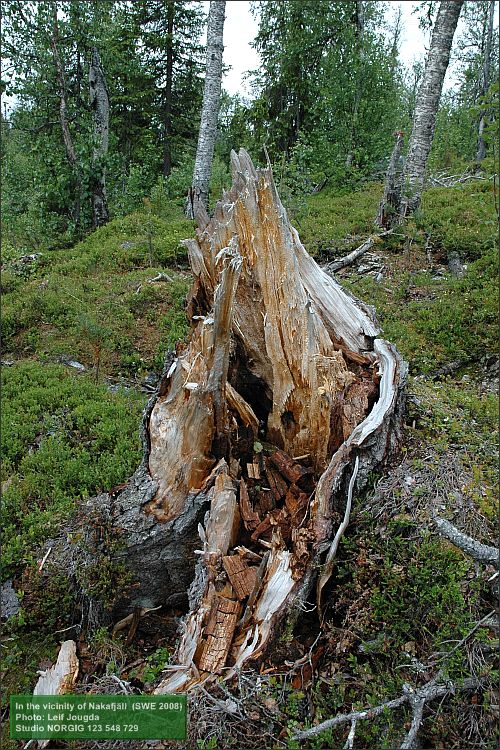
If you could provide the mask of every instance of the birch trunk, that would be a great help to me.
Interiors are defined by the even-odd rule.
[[[491,68],[491,50],[493,31],[495,4],[494,0],[490,0],[485,43],[483,53],[483,67],[481,79],[481,84],[479,90],[479,96],[484,97],[489,87]],[[476,156],[476,161],[479,165],[485,157],[486,153],[486,145],[484,139],[484,130],[486,122],[486,112],[482,109],[480,116],[478,127],[478,140]]]
[[[54,3],[52,6],[52,33],[50,41],[52,56],[54,63],[59,90],[58,94],[59,98],[59,113],[61,128],[66,155],[75,177],[75,196],[73,212],[73,219],[76,226],[80,225],[81,203],[81,180],[79,166],[69,126],[67,110],[67,89],[63,66],[59,53],[58,43],[59,41],[59,29],[57,15],[57,7]]]
[[[435,24],[433,30],[422,81],[418,92],[413,119],[413,125],[403,177],[404,194],[401,207],[401,219],[412,213],[419,207],[427,162],[432,144],[436,118],[444,80],[448,65],[453,38],[462,6],[463,0],[441,0]]]
[[[202,680],[228,675],[249,661],[262,657],[284,625],[300,611],[320,574],[315,596],[319,606],[333,567],[333,558],[357,492],[366,484],[370,472],[384,465],[399,443],[407,367],[393,346],[382,339],[373,311],[349,295],[308,256],[279,199],[270,167],[256,170],[246,151],[231,154],[233,185],[217,204],[213,220],[199,203],[197,239],[186,241],[194,280],[187,304],[193,332],[187,345],[167,361],[158,391],[145,412],[143,426],[144,461],[126,486],[91,499],[80,513],[78,538],[83,537],[81,553],[69,544],[67,530],[53,546],[52,557],[82,582],[85,568],[99,566],[99,554],[111,554],[102,544],[102,527],[112,526],[121,548],[112,555],[127,566],[134,584],[115,606],[114,618],[129,614],[136,607],[185,606],[186,615],[175,661],[179,666],[159,688],[159,693],[185,689]],[[105,615],[94,597],[84,593],[88,622]]]
[[[225,15],[225,0],[211,0],[208,18],[206,71],[201,120],[192,186],[189,192],[186,207],[186,215],[190,218],[194,218],[197,212],[199,203],[208,208],[209,188],[214,150],[217,132],[217,122],[219,110],[221,90],[223,46],[223,31]]]
[[[94,180],[92,201],[93,211],[93,225],[98,228],[109,221],[105,179],[105,168],[102,163],[108,152],[109,134],[109,98],[99,54],[97,48],[93,46],[91,56],[91,62],[89,74],[90,103],[93,111],[94,146],[93,155]]]

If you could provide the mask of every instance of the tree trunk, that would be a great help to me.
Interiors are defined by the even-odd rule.
[[[170,175],[172,167],[171,139],[172,131],[172,94],[173,72],[173,42],[174,20],[174,0],[167,0],[167,28],[166,51],[166,76],[165,91],[164,114],[164,140],[163,163],[163,174],[166,178]]]
[[[189,192],[186,207],[186,214],[190,219],[195,217],[200,203],[208,209],[209,188],[214,150],[217,132],[217,122],[219,110],[221,90],[223,45],[223,30],[225,14],[225,0],[211,0],[208,18],[207,41],[207,60],[201,120],[192,186]]]
[[[412,213],[419,207],[423,187],[426,167],[433,139],[435,124],[443,83],[448,65],[453,38],[463,2],[459,0],[442,0],[434,26],[422,81],[417,97],[413,119],[413,125],[403,177],[404,194],[401,206],[401,219]]]
[[[109,97],[97,47],[92,47],[91,62],[89,74],[90,102],[93,112],[94,143],[93,162],[94,173],[92,202],[93,208],[93,225],[98,228],[109,221],[105,180],[105,168],[102,162],[108,153],[109,133]]]
[[[80,225],[81,203],[81,179],[78,161],[69,127],[67,111],[67,90],[64,72],[58,49],[59,33],[57,14],[57,6],[53,3],[52,10],[52,16],[53,20],[52,29],[52,35],[50,41],[53,59],[58,82],[60,107],[59,108],[61,129],[67,158],[75,175],[75,196],[73,212],[73,219],[76,226]]]
[[[182,666],[159,687],[159,693],[188,688],[201,677],[211,679],[260,656],[272,643],[283,624],[306,599],[320,570],[316,596],[319,605],[332,568],[334,555],[354,494],[366,484],[370,472],[384,465],[399,442],[406,368],[394,346],[381,339],[373,311],[343,291],[307,254],[278,197],[270,168],[255,170],[246,151],[231,155],[233,184],[217,205],[212,220],[199,203],[197,239],[186,241],[194,280],[187,304],[193,330],[188,345],[167,360],[158,391],[147,406],[143,421],[144,461],[126,486],[91,499],[76,519],[80,549],[68,545],[66,532],[53,546],[52,557],[77,578],[84,592],[87,622],[102,621],[103,609],[81,581],[92,581],[101,556],[111,554],[102,541],[103,527],[111,527],[120,545],[113,558],[126,564],[134,582],[128,593],[115,605],[114,618],[130,613],[135,607],[186,606],[187,613],[175,663]],[[332,543],[333,532],[344,515],[344,520]]]
[[[483,53],[483,67],[481,79],[481,84],[478,91],[480,98],[485,96],[489,86],[491,67],[491,50],[493,30],[495,4],[494,0],[490,0],[485,43]],[[483,135],[486,122],[486,113],[483,108],[480,114],[478,128],[478,140],[476,156],[476,161],[479,166],[486,154],[486,146]]]
[[[381,201],[375,223],[377,226],[387,229],[397,222],[399,216],[401,200],[401,172],[398,168],[405,134],[401,131],[395,131],[396,140],[390,160],[387,172],[383,198]]]

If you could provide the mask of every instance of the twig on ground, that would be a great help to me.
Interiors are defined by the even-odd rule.
[[[48,558],[52,550],[52,547],[49,547],[43,558],[40,562],[38,569],[38,572],[41,572],[44,566],[44,565]]]
[[[336,260],[330,262],[323,267],[326,272],[334,272],[350,265],[356,261],[360,257],[373,247],[377,238],[386,236],[392,233],[393,230],[391,229],[370,236],[357,248],[343,258]]]
[[[121,680],[117,675],[110,675],[110,678],[119,685],[123,693],[128,694],[132,693],[131,692],[129,683]]]
[[[357,723],[357,719],[353,719],[351,723],[351,727],[345,744],[344,746],[344,750],[352,750],[354,742],[355,735]]]
[[[485,679],[465,678],[461,685],[449,682],[439,684],[444,675],[441,670],[433,679],[420,688],[414,690],[409,686],[405,686],[405,691],[403,695],[390,701],[359,711],[353,711],[347,714],[340,714],[306,730],[294,734],[293,739],[300,740],[309,738],[334,727],[349,722],[375,718],[387,710],[392,710],[398,708],[406,703],[410,703],[413,711],[413,719],[411,727],[402,744],[400,750],[405,750],[411,748],[417,734],[423,718],[423,710],[426,703],[440,697],[445,697],[448,693],[452,693],[473,690],[483,687],[486,683]]]
[[[161,272],[159,272],[156,276],[152,278],[147,280],[149,284],[150,283],[153,283],[161,281],[164,281],[173,282],[173,280],[168,274]]]
[[[409,700],[412,710],[412,722],[409,730],[400,747],[400,750],[411,750],[415,745],[416,738],[423,719],[423,711],[426,700],[422,697],[416,697],[414,693],[409,693]]]
[[[481,626],[490,627],[489,621],[495,614],[495,610],[493,610],[487,614],[487,615],[477,622],[473,628],[455,645],[451,651],[444,653],[438,658],[434,662],[429,662],[428,667],[433,666],[442,661],[447,659],[465,643]]]

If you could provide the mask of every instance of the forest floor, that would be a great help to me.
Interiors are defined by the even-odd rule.
[[[401,695],[405,685],[422,686],[440,670],[456,684],[469,674],[490,679],[492,685],[477,693],[461,693],[428,703],[419,735],[422,748],[492,750],[498,742],[498,631],[490,626],[497,597],[490,579],[495,569],[475,563],[438,536],[432,521],[432,509],[481,542],[496,543],[498,466],[497,227],[492,182],[484,178],[449,188],[430,188],[415,219],[391,235],[377,240],[371,252],[335,276],[345,288],[375,308],[386,338],[395,343],[410,365],[403,449],[385,474],[373,476],[369,489],[355,499],[350,524],[342,540],[321,623],[314,609],[299,615],[296,626],[282,633],[279,647],[253,672],[243,672],[237,680],[191,697],[188,748],[344,748],[351,724],[347,722],[300,743],[293,733],[338,714],[376,705]],[[116,676],[138,691],[151,692],[173,655],[181,611],[158,611],[143,618],[130,644],[124,631],[113,637],[105,627],[91,634],[79,633],[79,607],[48,562],[39,572],[40,547],[86,497],[120,484],[133,472],[141,458],[138,430],[142,409],[157,384],[166,350],[188,334],[183,302],[191,280],[181,239],[193,235],[193,226],[173,203],[153,210],[150,205],[101,229],[72,248],[43,248],[40,255],[4,242],[2,281],[3,387],[2,480],[3,580],[10,580],[22,607],[8,622],[2,635],[2,719],[7,719],[9,693],[31,693],[39,671],[53,664],[61,638],[79,638],[80,674],[77,690],[116,693]],[[372,182],[345,194],[327,189],[302,201],[292,218],[308,251],[321,263],[344,256],[370,235],[383,186]],[[406,706],[356,724],[355,749],[396,749],[411,723],[411,709]],[[98,742],[53,744],[89,748],[180,747],[178,742]],[[461,278],[450,274],[446,258],[458,251],[465,270]],[[8,740],[5,721],[2,747],[23,747],[25,743]]]

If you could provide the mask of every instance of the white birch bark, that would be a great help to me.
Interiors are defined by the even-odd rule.
[[[436,118],[444,80],[449,61],[452,43],[463,2],[462,0],[441,0],[432,34],[423,77],[417,97],[407,159],[403,175],[403,187],[405,194],[402,201],[401,210],[402,217],[412,213],[419,207],[427,162],[433,139]]]
[[[189,192],[186,208],[186,215],[190,218],[194,218],[196,211],[197,204],[202,203],[206,209],[208,205],[209,187],[214,149],[217,132],[217,122],[219,110],[221,90],[223,46],[223,30],[225,15],[225,0],[211,0],[208,18],[206,71],[201,119],[192,186]]]
[[[107,155],[109,138],[109,97],[99,55],[97,48],[93,46],[92,51],[89,75],[90,103],[93,111],[94,147],[93,153],[94,181],[92,201],[93,205],[93,221],[95,228],[104,224],[109,220],[105,180],[105,169],[102,164],[102,159]]]

